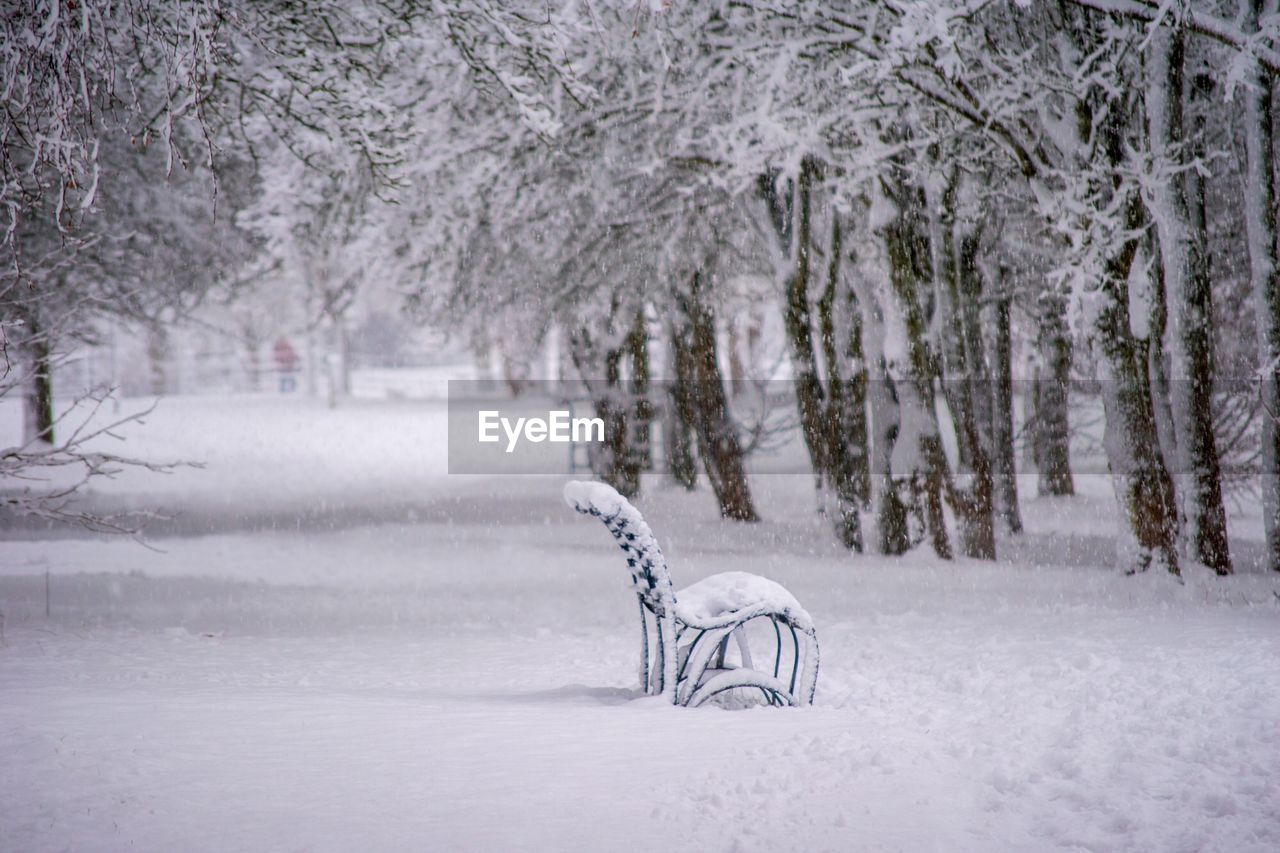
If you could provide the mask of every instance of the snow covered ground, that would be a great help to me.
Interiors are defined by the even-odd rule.
[[[1081,478],[1082,498],[1025,501],[1028,534],[1002,543],[1000,563],[845,556],[810,510],[807,477],[759,476],[752,482],[765,522],[748,528],[719,521],[707,491],[685,496],[651,482],[640,502],[670,561],[677,586],[726,569],[760,572],[785,584],[816,618],[823,655],[815,707],[801,710],[682,710],[635,697],[636,616],[621,558],[603,528],[570,512],[559,497],[564,477],[447,477],[441,403],[357,402],[345,408],[267,397],[168,399],[129,440],[131,453],[208,462],[166,477],[131,473],[94,490],[100,506],[159,505],[176,516],[155,526],[151,546],[28,527],[0,531],[0,850],[910,850],[1274,851],[1280,848],[1280,579],[1257,572],[1259,531],[1247,508],[1234,525],[1239,575],[1222,581],[1194,571],[1182,587],[1161,576],[1119,578],[1108,567],[1115,511],[1102,478]],[[10,443],[16,413],[0,406],[0,444]]]

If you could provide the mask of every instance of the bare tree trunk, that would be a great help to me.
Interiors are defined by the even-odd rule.
[[[984,271],[979,265],[980,236],[975,233],[956,237],[959,246],[957,276],[960,298],[959,309],[969,375],[968,391],[974,424],[984,452],[990,458],[993,427],[993,401],[991,393],[992,368],[982,322],[983,304],[988,301],[987,284]]]
[[[957,520],[962,554],[972,558],[994,560],[996,556],[994,513],[994,487],[991,464],[991,401],[988,395],[990,385],[979,320],[979,309],[985,284],[977,267],[978,240],[976,236],[955,237],[955,266],[954,279],[960,300],[952,305],[958,312],[958,331],[964,360],[957,390],[957,432],[960,446],[967,448],[968,468],[965,485],[949,485],[948,492]]]
[[[164,327],[158,323],[150,323],[147,328],[147,353],[149,366],[150,388],[150,393],[158,396],[167,393],[168,389],[167,361],[169,354],[169,341],[168,334]]]
[[[692,376],[689,393],[690,409],[693,416],[699,455],[720,507],[721,517],[742,521],[758,521],[744,466],[743,454],[730,413],[717,357],[715,319],[703,288],[703,275],[695,271],[688,289],[676,294],[682,327],[674,338],[678,359],[688,359],[686,372]]]
[[[1149,233],[1145,244],[1152,253],[1141,252],[1134,260],[1150,267],[1142,277],[1146,279],[1150,301],[1147,321],[1148,333],[1145,342],[1139,340],[1139,345],[1145,345],[1148,379],[1151,391],[1153,413],[1161,457],[1167,470],[1175,472],[1178,455],[1167,355],[1164,343],[1168,329],[1168,315],[1163,267],[1159,254],[1158,241]]]
[[[1259,368],[1261,373],[1262,423],[1261,471],[1264,525],[1268,566],[1274,571],[1280,571],[1280,409],[1280,265],[1275,204],[1274,119],[1272,109],[1273,79],[1255,59],[1249,58],[1246,79],[1245,110],[1246,172],[1244,186],[1251,283],[1256,306]],[[1245,33],[1255,33],[1266,4],[1261,0],[1241,0],[1241,14]]]
[[[255,392],[262,391],[262,374],[261,353],[263,345],[261,330],[252,320],[241,321],[241,339],[244,346],[245,361],[249,390]]]
[[[1177,522],[1172,484],[1159,452],[1145,359],[1130,331],[1127,282],[1138,240],[1130,238],[1108,260],[1095,292],[1098,307],[1091,334],[1103,368],[1104,440],[1117,501],[1126,521],[1122,526],[1132,550],[1120,558],[1128,573],[1147,570],[1153,563],[1175,575],[1180,573],[1176,549]],[[1141,203],[1135,194],[1128,201],[1126,231],[1136,232],[1142,221]]]
[[[630,430],[631,399],[622,377],[622,363],[625,352],[625,340],[621,345],[595,342],[590,329],[580,328],[570,336],[572,358],[590,393],[596,414],[604,423],[604,441],[590,445],[590,460],[594,475],[617,490],[623,497],[633,497],[640,491],[640,465],[631,443],[633,436]],[[618,309],[615,304],[610,323],[617,315]],[[603,377],[597,378],[594,374],[602,369]]]
[[[628,337],[626,346],[630,367],[632,409],[630,417],[633,431],[632,448],[641,470],[651,470],[653,466],[652,455],[652,434],[653,407],[650,398],[650,367],[648,351],[648,332],[644,305],[637,310],[632,330]]]
[[[958,439],[959,470],[965,483],[958,486],[944,470],[946,493],[956,518],[961,552],[970,558],[995,559],[993,491],[987,441],[990,411],[990,403],[982,404],[981,398],[986,389],[985,363],[977,317],[983,286],[977,267],[977,236],[958,234],[954,213],[959,179],[952,175],[941,197],[928,198],[933,281],[937,297],[935,311],[940,312],[943,388]]]
[[[1138,343],[1131,330],[1128,281],[1139,244],[1136,235],[1144,224],[1144,208],[1138,191],[1127,183],[1127,132],[1134,106],[1116,94],[1096,87],[1076,102],[1078,140],[1093,151],[1088,168],[1097,170],[1090,178],[1097,205],[1119,212],[1121,221],[1102,242],[1099,274],[1089,283],[1087,297],[1091,303],[1088,337],[1099,366],[1105,421],[1103,440],[1119,512],[1117,559],[1126,573],[1145,571],[1154,565],[1176,575],[1180,573],[1177,550],[1177,517],[1172,482],[1159,451],[1145,348]],[[1087,52],[1102,44],[1098,21],[1081,14],[1068,34]]]
[[[1184,117],[1187,88],[1184,76],[1184,30],[1174,26],[1158,26],[1151,35],[1147,107],[1150,144],[1158,164],[1179,171],[1152,182],[1152,213],[1159,237],[1162,277],[1169,321],[1170,387],[1174,449],[1171,468],[1177,475],[1186,540],[1192,556],[1222,575],[1231,573],[1219,459],[1213,429],[1213,332],[1211,288],[1205,227],[1194,228],[1190,183],[1192,171],[1184,133]]]
[[[1038,353],[1033,353],[1027,360],[1027,375],[1022,387],[1023,409],[1023,428],[1022,455],[1023,465],[1039,469],[1038,425],[1039,421],[1039,392],[1043,370]]]
[[[622,350],[610,350],[606,357],[604,394],[596,394],[595,407],[597,414],[605,423],[605,440],[602,447],[597,468],[597,475],[626,498],[638,494],[640,485],[640,467],[631,444],[630,419],[631,408],[621,375]]]
[[[810,458],[820,507],[826,508],[825,494],[830,485],[826,476],[828,467],[826,425],[824,421],[824,397],[812,335],[812,322],[809,301],[809,284],[811,276],[812,230],[812,184],[816,176],[817,166],[811,157],[804,157],[801,162],[797,184],[794,191],[792,226],[787,233],[795,235],[791,245],[793,267],[785,280],[785,310],[784,319],[802,435]]]
[[[1039,301],[1037,346],[1042,367],[1035,378],[1034,392],[1036,401],[1032,438],[1038,474],[1038,493],[1043,496],[1065,496],[1074,494],[1074,481],[1070,465],[1069,442],[1070,436],[1068,399],[1072,358],[1071,338],[1067,320],[1067,300],[1054,289],[1046,289]]]
[[[891,334],[901,335],[906,348],[906,362],[896,366],[903,374],[903,381],[896,383],[900,408],[901,427],[899,433],[909,432],[915,442],[915,474],[912,478],[916,497],[922,504],[925,527],[936,556],[949,560],[953,556],[943,514],[943,493],[949,473],[938,426],[933,383],[933,361],[926,338],[926,322],[919,298],[920,287],[928,273],[921,275],[923,249],[912,213],[901,209],[895,219],[881,229],[889,265],[889,295],[894,304],[895,326]],[[895,365],[890,361],[889,370],[892,377]]]
[[[25,323],[24,344],[26,367],[27,372],[23,396],[23,440],[25,445],[37,441],[49,444],[54,444],[55,417],[54,412],[52,374],[52,343],[47,333],[36,318],[30,316]]]
[[[743,344],[739,337],[738,322],[728,322],[726,331],[728,339],[727,346],[728,351],[729,377],[731,392],[734,396],[738,395],[741,382],[747,378],[747,370],[743,360],[742,348]]]
[[[687,347],[682,346],[677,336],[678,332],[673,326],[669,331],[669,336],[672,377],[663,417],[665,462],[668,476],[673,482],[690,491],[696,487],[697,471],[694,449],[695,436],[693,427],[694,419],[692,394],[693,370]]]
[[[872,480],[876,511],[877,552],[893,556],[904,554],[913,547],[907,508],[901,497],[899,484],[893,476],[892,459],[900,428],[899,406],[895,387],[887,372],[884,357],[875,361],[876,370],[870,387],[871,423],[875,438],[873,445],[875,457],[873,465],[874,476]]]
[[[1001,280],[1001,293],[991,304],[988,323],[988,338],[993,344],[991,352],[992,371],[991,382],[992,422],[992,464],[996,505],[1007,532],[1016,534],[1022,531],[1017,485],[1014,439],[1012,371],[1011,300],[1004,290]]]
[[[338,349],[340,375],[339,390],[344,397],[350,396],[352,389],[352,367],[349,329],[345,313],[340,313],[334,318],[338,339]]]
[[[971,423],[963,427],[962,443],[970,448],[973,455],[971,481],[965,488],[948,483],[947,493],[956,516],[961,553],[965,556],[976,559],[996,560],[996,550],[994,520],[994,486],[988,455]]]
[[[845,453],[854,494],[863,508],[869,507],[872,495],[869,432],[867,416],[868,389],[868,370],[863,341],[863,319],[862,308],[856,289],[849,285],[845,290],[848,327],[844,362],[848,365],[849,375],[844,384],[843,414]]]
[[[784,251],[790,254],[793,265],[785,278],[785,324],[802,435],[809,454],[820,511],[827,516],[844,547],[860,552],[864,545],[859,509],[869,492],[869,475],[866,471],[864,402],[855,398],[864,396],[865,383],[847,383],[842,376],[842,366],[848,355],[838,344],[835,313],[843,250],[838,215],[833,212],[826,287],[818,301],[817,327],[826,371],[825,389],[813,336],[815,323],[810,307],[810,284],[814,277],[812,257],[814,243],[813,186],[820,168],[812,156],[803,158],[794,190],[784,195],[767,179],[760,182]]]
[[[315,397],[318,393],[317,345],[314,324],[309,322],[305,334],[305,368],[306,392],[309,397]]]
[[[834,314],[836,295],[839,287],[843,246],[839,218],[833,214],[826,288],[818,304],[820,337],[827,374],[827,403],[823,420],[826,427],[825,443],[829,490],[834,494],[835,502],[831,518],[837,537],[845,547],[860,552],[865,548],[859,512],[862,501],[858,489],[855,456],[860,454],[865,460],[865,420],[862,429],[861,444],[856,444],[850,421],[857,422],[862,412],[854,410],[851,385],[841,375],[843,358],[837,343],[836,319]]]

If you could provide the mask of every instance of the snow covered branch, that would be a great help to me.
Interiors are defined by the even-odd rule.
[[[1280,73],[1280,52],[1270,45],[1280,35],[1279,22],[1272,21],[1266,29],[1256,33],[1246,32],[1231,21],[1194,8],[1190,0],[1184,3],[1154,2],[1147,0],[1065,0],[1070,4],[1095,11],[1139,21],[1157,26],[1178,25],[1256,59],[1260,65],[1272,73]]]
[[[111,399],[110,394],[81,396],[55,423],[64,423],[74,415],[78,420],[65,438],[53,443],[37,439],[22,445],[0,449],[0,481],[8,484],[0,493],[0,506],[17,517],[33,517],[60,523],[72,523],[96,532],[138,535],[147,519],[156,517],[153,513],[136,511],[106,514],[79,506],[78,499],[84,487],[98,478],[111,478],[130,468],[168,474],[179,467],[202,467],[196,462],[157,462],[97,449],[105,439],[121,440],[119,429],[130,423],[141,423],[155,408],[155,404],[142,411],[101,422],[102,407]]]

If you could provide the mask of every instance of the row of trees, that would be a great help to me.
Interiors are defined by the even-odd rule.
[[[407,6],[380,3],[352,10],[342,3],[154,0],[15,0],[0,9],[0,70],[6,107],[0,111],[0,342],[3,346],[0,397],[23,396],[23,444],[0,450],[0,476],[7,480],[2,501],[9,509],[111,530],[130,529],[131,521],[82,513],[72,499],[83,482],[129,464],[153,464],[88,446],[118,426],[95,418],[104,400],[96,395],[65,412],[55,410],[52,382],[55,367],[76,345],[98,341],[106,324],[130,326],[146,336],[155,365],[163,362],[168,327],[204,305],[229,303],[280,266],[280,227],[296,233],[298,245],[315,245],[311,232],[340,226],[320,188],[354,173],[386,186],[401,118],[386,102],[370,97],[387,65]],[[320,287],[309,308],[321,319],[336,310],[341,288]],[[306,163],[306,183],[286,186],[295,163]],[[271,217],[272,207],[284,204],[293,215]]]
[[[1260,401],[1260,476],[1270,563],[1280,570],[1280,472],[1275,429],[1277,290],[1273,109],[1278,21],[1274,4],[1095,0],[1020,3],[922,2],[827,4],[749,1],[705,4],[446,5],[425,32],[468,65],[469,79],[444,115],[432,116],[428,239],[415,248],[435,273],[419,296],[466,320],[499,309],[576,328],[574,358],[598,402],[618,426],[627,407],[612,385],[646,370],[633,355],[644,315],[668,318],[659,333],[676,385],[720,380],[714,355],[689,369],[724,284],[739,273],[767,271],[785,315],[798,416],[824,514],[850,549],[865,547],[858,510],[875,507],[877,550],[898,553],[925,537],[940,556],[994,557],[996,523],[1018,529],[1010,359],[1015,317],[1035,341],[1032,448],[1043,494],[1070,493],[1068,401],[1073,365],[1093,368],[1105,411],[1104,446],[1121,515],[1121,562],[1128,572],[1156,567],[1176,574],[1186,558],[1230,573],[1222,463],[1239,449],[1223,437],[1238,406],[1216,363],[1249,364]],[[745,476],[723,459],[734,454],[723,395],[699,393],[668,409],[685,416],[727,518],[754,518]],[[1244,358],[1237,340],[1215,345],[1215,314],[1240,308],[1247,291],[1258,342]],[[603,475],[626,489],[636,488],[635,461],[618,447],[598,461]],[[958,465],[942,451],[946,431],[955,431]],[[947,506],[958,523],[954,538],[945,525]],[[939,422],[939,394],[950,417]]]
[[[1275,222],[1274,76],[1280,71],[1280,20],[1273,0],[899,0],[820,5],[799,0],[645,4],[375,0],[359,3],[20,3],[4,39],[6,80],[13,80],[4,136],[3,202],[13,263],[0,292],[7,338],[27,352],[38,380],[44,320],[27,316],[35,306],[75,318],[50,341],[131,300],[94,291],[131,273],[100,272],[70,284],[108,223],[143,232],[153,206],[132,204],[128,216],[106,216],[108,198],[128,199],[145,181],[112,179],[103,167],[125,140],[210,181],[244,163],[251,177],[218,197],[241,212],[219,225],[202,219],[200,245],[300,270],[318,316],[340,317],[352,294],[371,275],[396,281],[413,307],[482,337],[494,324],[520,329],[530,349],[555,326],[566,329],[573,363],[615,438],[595,462],[604,478],[633,493],[638,487],[650,407],[661,401],[670,476],[691,487],[697,459],[728,519],[757,518],[742,458],[749,444],[725,392],[719,331],[745,280],[767,282],[750,295],[781,307],[799,422],[821,511],[849,549],[899,553],[927,540],[943,556],[995,557],[997,526],[1020,529],[1012,415],[1015,338],[1032,341],[1027,438],[1042,494],[1069,494],[1072,377],[1096,379],[1105,410],[1104,448],[1120,510],[1120,561],[1125,569],[1177,572],[1188,559],[1231,572],[1223,492],[1248,468],[1250,435],[1261,447],[1250,480],[1261,484],[1269,561],[1280,570],[1280,266]],[[214,276],[218,284],[117,257],[135,275],[129,297],[137,304],[183,305],[245,275]],[[1256,344],[1214,330],[1255,322]],[[40,266],[42,238],[67,262]],[[198,266],[223,272],[235,265],[215,254]],[[658,401],[649,383],[670,379],[669,399]],[[953,435],[959,453],[949,462],[943,438]]]

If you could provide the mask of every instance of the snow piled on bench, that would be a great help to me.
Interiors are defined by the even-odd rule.
[[[791,593],[779,584],[762,576],[745,572],[731,571],[710,576],[678,591],[676,595],[676,612],[679,619],[689,625],[697,627],[722,621],[728,614],[740,614],[744,611],[779,612],[786,614],[800,629],[813,630],[813,620]]]
[[[564,486],[563,495],[567,505],[579,512],[589,514],[590,509],[595,508],[604,518],[610,518],[625,512],[647,530],[647,525],[634,507],[613,488],[604,483],[589,481],[570,481]]]

